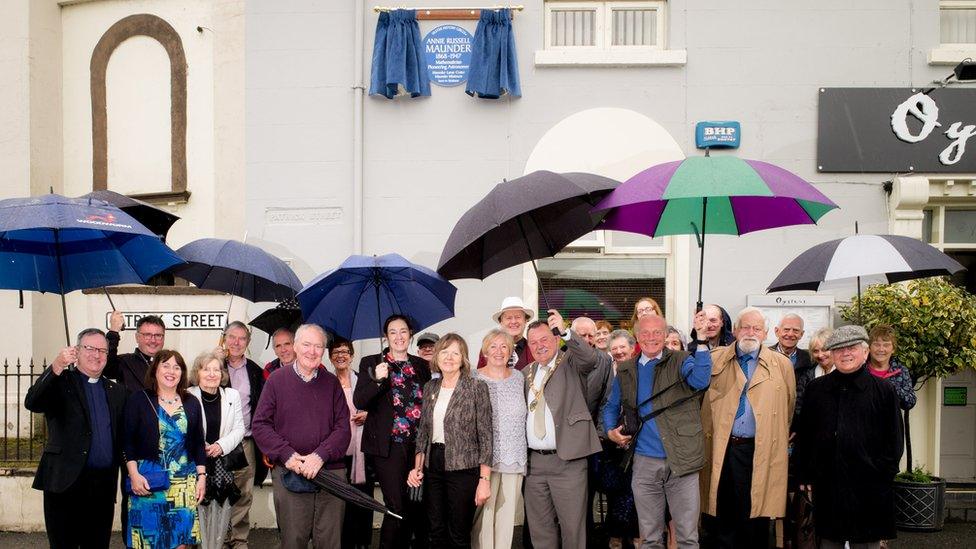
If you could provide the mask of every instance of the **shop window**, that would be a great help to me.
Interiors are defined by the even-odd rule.
[[[940,5],[940,36],[942,45],[963,44],[976,44],[976,0],[941,0]]]
[[[536,52],[536,65],[618,65],[684,65],[686,58],[686,50],[669,50],[667,42],[667,1],[661,0],[583,1],[545,0],[544,49]]]
[[[550,305],[558,310],[568,320],[581,316],[587,316],[595,320],[607,320],[616,328],[630,328],[630,319],[634,304],[639,298],[647,296],[654,298],[663,309],[666,304],[666,258],[611,258],[607,257],[557,258],[539,260],[538,265],[540,278]],[[546,302],[540,290],[538,297],[539,308],[544,308]]]
[[[976,210],[970,209],[966,210],[946,209],[944,213],[944,243],[949,244],[968,244],[976,246]]]
[[[976,292],[976,209],[970,204],[966,204],[961,207],[953,207],[938,205],[923,211],[923,239],[927,241],[961,263],[967,269],[958,273],[952,277],[953,282],[972,292]]]

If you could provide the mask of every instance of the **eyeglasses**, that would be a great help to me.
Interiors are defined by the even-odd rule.
[[[101,348],[95,347],[88,345],[82,345],[81,347],[84,351],[89,353],[93,353],[100,356],[107,355],[109,349],[105,348]]]
[[[639,314],[643,314],[653,312],[656,310],[652,307],[641,307],[635,311]]]
[[[338,349],[330,352],[330,355],[334,356],[335,355],[351,355],[351,352],[347,350],[343,349]]]
[[[658,329],[659,330],[646,330],[638,332],[641,336],[645,336],[649,335],[651,336],[660,337],[666,335],[666,331]]]
[[[161,340],[165,337],[163,333],[151,333],[137,332],[137,335],[147,339],[156,339]]]

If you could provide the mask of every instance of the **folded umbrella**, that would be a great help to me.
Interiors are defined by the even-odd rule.
[[[353,486],[345,480],[334,474],[329,474],[325,468],[322,468],[310,481],[335,496],[347,502],[372,511],[391,516],[398,519],[404,518],[392,512],[381,503]]]
[[[293,297],[301,287],[301,282],[289,266],[283,261],[258,247],[232,240],[209,238],[204,238],[188,243],[176,251],[187,262],[172,271],[176,274],[201,288],[219,291],[243,298],[252,302],[272,301],[279,302]]]
[[[159,237],[120,209],[104,201],[92,199],[69,198],[54,194],[43,196],[0,200],[0,284],[0,288],[57,293],[61,295],[66,341],[70,343],[64,294],[76,290],[131,283],[142,284],[157,274],[183,262],[178,255],[161,242]]]
[[[398,254],[389,254],[378,257],[354,255],[349,257],[337,268],[319,276],[299,292],[297,297],[306,322],[318,324],[327,330],[351,340],[383,337],[382,322],[392,314],[401,314],[411,318],[414,330],[421,330],[440,321],[453,317],[456,287],[432,270],[410,262]]]

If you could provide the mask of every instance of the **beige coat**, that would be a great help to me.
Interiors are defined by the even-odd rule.
[[[758,365],[753,375],[747,397],[755,415],[756,423],[755,454],[753,464],[750,517],[781,517],[785,515],[786,503],[789,429],[796,397],[795,378],[791,362],[786,356],[764,347],[760,351]],[[711,382],[702,405],[702,423],[705,439],[705,467],[700,473],[702,511],[713,516],[717,515],[717,495],[720,476],[741,392],[746,380],[736,357],[736,345],[732,344],[712,351],[713,364]]]

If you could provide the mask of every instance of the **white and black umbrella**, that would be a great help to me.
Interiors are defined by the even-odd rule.
[[[890,235],[856,235],[820,244],[808,249],[788,264],[769,286],[767,292],[798,290],[817,290],[827,283],[846,280],[854,281],[859,278],[877,277],[877,281],[889,283],[928,277],[950,275],[964,269],[962,265],[933,246],[910,237]]]

